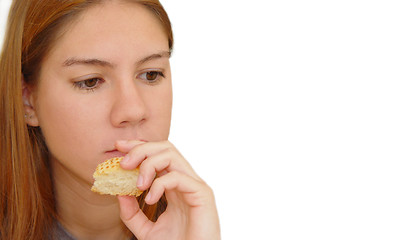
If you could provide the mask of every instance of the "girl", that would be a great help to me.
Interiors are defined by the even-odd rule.
[[[1,140],[0,219],[0,239],[7,239],[163,239],[220,239],[220,233],[216,206],[212,191],[168,140],[172,102],[171,76],[169,60],[172,51],[173,41],[171,25],[166,12],[158,1],[122,0],[17,0],[12,3],[3,49],[0,60],[0,90],[1,94],[0,115]],[[115,197],[93,193],[90,189],[93,182],[92,174],[98,164],[109,158],[124,156],[121,166],[125,169],[140,167],[140,176],[136,184],[145,193],[137,199],[126,196]]]

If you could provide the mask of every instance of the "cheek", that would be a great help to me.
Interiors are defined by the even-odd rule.
[[[172,110],[172,92],[170,88],[165,88],[161,91],[154,94],[148,94],[146,98],[146,106],[148,111],[149,121],[146,122],[148,128],[152,129],[156,129],[150,133],[156,133],[155,136],[151,136],[151,141],[160,141],[167,140],[169,135],[170,129],[171,118]]]
[[[96,129],[99,129],[97,120],[99,115],[98,111],[90,111],[91,108],[85,104],[80,104],[71,96],[62,92],[56,94],[49,92],[39,96],[37,107],[38,105],[37,114],[39,119],[39,123],[49,150],[53,158],[56,159],[68,168],[74,171],[86,171],[78,174],[86,178],[95,167],[99,160],[95,158],[95,153],[99,148],[98,143],[94,140],[98,138]],[[80,165],[84,166],[83,170],[78,170]]]

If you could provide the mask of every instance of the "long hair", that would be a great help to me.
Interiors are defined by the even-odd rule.
[[[42,61],[58,37],[65,25],[69,23],[77,16],[92,5],[98,4],[103,0],[14,0],[10,10],[5,37],[0,59],[0,131],[1,135],[0,150],[0,239],[48,239],[56,218],[56,209],[47,147],[40,128],[27,126],[24,119],[24,110],[22,96],[22,81],[31,86],[35,86]],[[126,0],[143,5],[153,12],[160,21],[168,38],[169,48],[172,52],[173,38],[171,24],[167,14],[158,0]],[[151,206],[143,204],[146,192],[138,199],[142,209],[151,220],[155,221],[166,208],[166,201],[164,196],[156,205]]]

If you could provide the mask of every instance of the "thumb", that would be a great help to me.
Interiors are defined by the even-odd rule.
[[[129,196],[117,196],[120,207],[120,218],[131,232],[139,239],[145,239],[146,235],[153,227],[154,223],[149,220],[140,208],[137,201],[135,197]]]

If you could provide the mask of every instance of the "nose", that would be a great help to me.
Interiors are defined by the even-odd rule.
[[[125,127],[131,125],[135,125],[145,120],[146,118],[146,106],[144,102],[144,98],[140,92],[141,91],[136,85],[133,81],[129,81],[122,84],[119,84],[116,89],[113,93],[113,106],[111,110],[111,117],[110,115],[112,125],[116,127]]]

